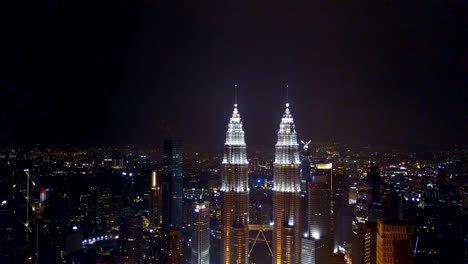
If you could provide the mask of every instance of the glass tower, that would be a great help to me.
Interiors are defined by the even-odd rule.
[[[163,196],[163,204],[164,208],[163,213],[163,227],[181,227],[183,218],[182,201],[183,194],[182,183],[182,164],[183,160],[182,143],[180,140],[169,139],[164,141],[164,158],[163,163],[164,167],[164,171]]]
[[[210,205],[208,201],[200,202],[195,201],[192,204],[193,223],[192,224],[193,228],[192,233],[192,259],[191,264],[210,264],[210,255],[209,253],[210,249],[210,212],[209,207]]]

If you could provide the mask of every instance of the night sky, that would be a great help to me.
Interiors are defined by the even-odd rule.
[[[285,85],[289,84],[289,99],[299,138],[318,142],[341,141],[347,143],[395,144],[402,145],[416,142],[433,143],[467,143],[466,48],[466,4],[461,1],[357,1],[335,4],[325,1],[307,1],[300,6],[281,1],[190,1],[174,4],[181,1],[133,1],[14,1],[13,6],[3,10],[7,19],[6,31],[2,33],[2,76],[0,80],[0,144],[160,144],[165,135],[171,134],[182,139],[188,144],[218,151],[223,144],[234,101],[234,83],[238,84],[238,101],[248,146],[273,149],[286,98]]]

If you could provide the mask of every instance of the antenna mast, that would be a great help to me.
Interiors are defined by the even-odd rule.
[[[235,84],[235,103],[237,106],[237,84]]]

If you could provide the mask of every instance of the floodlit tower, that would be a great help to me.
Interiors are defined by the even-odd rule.
[[[160,227],[161,225],[161,218],[162,220],[161,211],[161,175],[162,174],[157,171],[152,171],[151,175],[151,179],[150,202],[150,219],[151,227],[153,228]]]
[[[241,120],[236,103],[229,123],[224,146],[224,157],[222,162],[221,187],[221,191],[223,203],[222,208],[222,259],[221,263],[232,264],[248,263],[248,232],[249,210],[248,168],[248,164],[246,152],[246,144],[244,138],[244,133]]]
[[[210,228],[209,224],[210,218],[210,212],[209,207],[210,205],[208,201],[200,202],[195,201],[192,204],[193,213],[192,211],[193,218],[192,243],[192,264],[209,264],[210,256],[209,252],[210,250]]]
[[[277,143],[274,148],[276,148],[274,166],[273,210],[274,219],[273,240],[273,263],[299,263],[301,252],[301,236],[299,210],[300,212],[300,197],[301,187],[300,162],[297,137],[294,122],[289,110],[289,105],[287,102],[285,111],[280,124]]]
[[[380,219],[377,222],[377,264],[384,264],[397,263],[412,264],[414,263],[413,254],[413,239],[414,235],[413,226],[409,224],[401,222],[391,222]]]

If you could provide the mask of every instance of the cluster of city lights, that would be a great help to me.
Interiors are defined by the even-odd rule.
[[[104,236],[99,236],[92,238],[86,239],[82,241],[82,245],[84,246],[88,245],[92,245],[97,242],[102,241],[104,241],[110,239],[117,239],[120,237],[117,235],[102,235]]]

